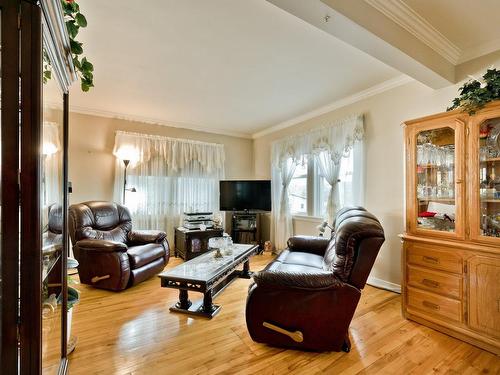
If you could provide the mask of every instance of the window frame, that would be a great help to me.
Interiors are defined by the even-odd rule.
[[[290,209],[292,217],[304,219],[305,218],[310,218],[315,221],[327,218],[328,214],[326,211],[322,212],[322,202],[321,198],[322,194],[321,192],[322,178],[320,170],[316,158],[308,155],[307,160],[307,174],[306,176],[307,192],[306,202],[307,212],[297,211],[293,212],[291,206]],[[351,159],[352,169],[354,172],[355,163],[354,150],[352,150],[348,158],[343,157],[341,163],[345,159]]]
[[[291,211],[291,215],[294,217],[309,218],[316,218],[321,219],[324,215],[322,216],[320,212],[321,210],[321,203],[319,199],[320,195],[321,195],[320,191],[321,179],[319,168],[317,165],[315,157],[307,156],[307,163],[306,184],[307,188],[306,205],[306,212],[300,211]],[[295,176],[292,178],[296,178]]]

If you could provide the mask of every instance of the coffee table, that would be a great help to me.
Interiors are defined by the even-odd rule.
[[[251,273],[249,267],[249,258],[256,253],[259,245],[239,244],[232,245],[232,254],[227,255],[222,251],[223,256],[219,258],[214,257],[216,250],[213,250],[188,261],[172,269],[159,274],[162,287],[179,289],[179,300],[174,306],[170,307],[170,311],[177,312],[210,318],[214,316],[220,311],[221,306],[212,304],[213,298],[219,293],[237,277],[244,278],[251,278]],[[197,301],[191,302],[188,297],[188,291],[196,291],[204,294],[204,298]],[[243,270],[235,270],[241,264],[243,264]]]

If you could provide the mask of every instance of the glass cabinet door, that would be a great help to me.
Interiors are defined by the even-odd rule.
[[[410,177],[408,187],[412,193],[408,195],[412,197],[407,203],[408,227],[411,232],[423,232],[433,235],[449,237],[462,237],[462,205],[461,201],[462,189],[463,141],[463,132],[464,126],[462,122],[441,120],[434,122],[414,125],[411,131],[410,148],[411,159],[407,166]]]
[[[471,199],[472,204],[471,221],[471,236],[476,239],[487,242],[500,243],[500,109],[495,111],[477,115],[470,124],[470,130],[471,152],[472,156],[471,161],[472,178]]]

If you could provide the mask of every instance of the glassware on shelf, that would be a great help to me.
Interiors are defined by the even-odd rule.
[[[500,237],[500,142],[500,118],[494,118],[486,121],[480,125],[478,142],[479,160],[479,184],[480,214],[480,224],[480,232],[483,236],[492,237]]]
[[[454,142],[455,138],[454,129],[446,127],[421,132],[417,135],[416,156],[417,187],[416,185],[418,215],[417,222],[417,227],[424,229],[453,232],[455,228],[455,203],[454,198],[455,194],[454,187],[455,146]]]

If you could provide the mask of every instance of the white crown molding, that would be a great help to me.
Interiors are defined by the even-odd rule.
[[[418,39],[454,65],[457,65],[461,58],[462,50],[448,39],[415,11],[401,0],[366,0],[364,1],[376,9],[413,35]]]
[[[75,113],[94,116],[137,122],[183,129],[220,135],[223,135],[248,139],[252,139],[252,134],[222,129],[212,129],[198,125],[176,122],[167,121],[158,119],[135,115],[130,115],[107,111],[78,106],[70,105],[70,112]],[[45,102],[46,107],[62,110],[62,104],[53,102]]]
[[[319,108],[265,129],[255,133],[252,136],[253,140],[266,135],[295,125],[330,112],[370,97],[400,86],[416,80],[406,75],[402,75],[383,82],[367,89],[341,99],[333,102],[328,105]]]

